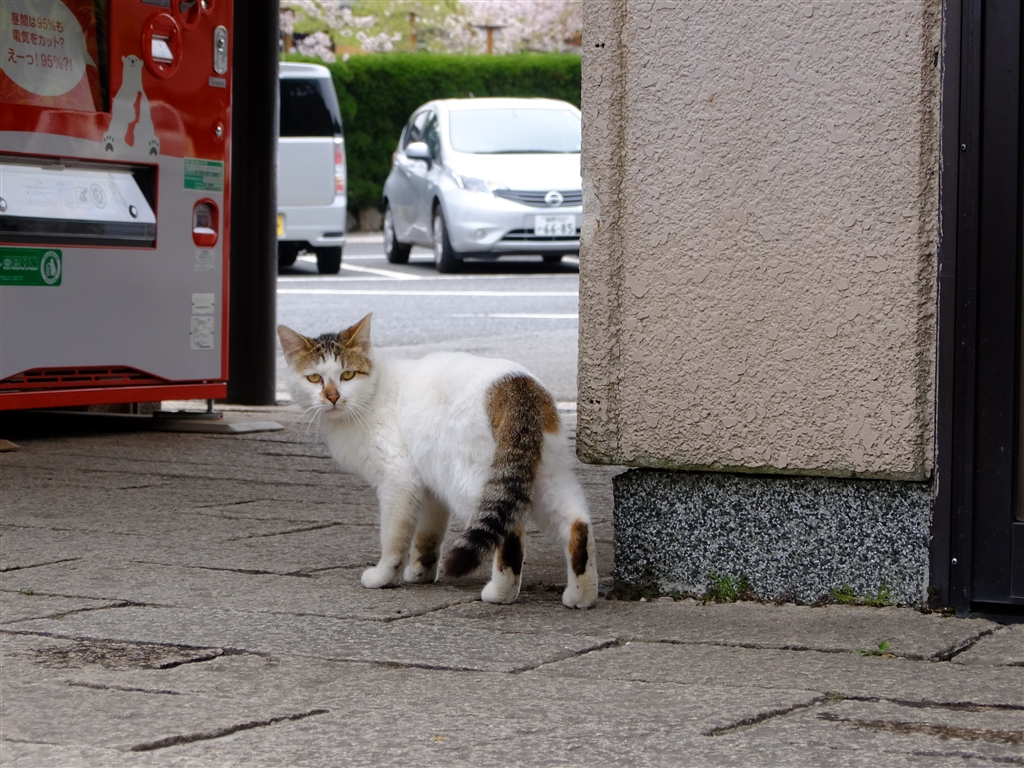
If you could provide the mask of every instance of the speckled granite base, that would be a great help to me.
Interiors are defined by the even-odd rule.
[[[758,476],[634,469],[614,478],[615,579],[635,585],[655,584],[665,592],[703,593],[711,583],[710,575],[745,577],[758,598],[810,603],[829,596],[831,589],[848,585],[857,596],[877,596],[882,585],[887,586],[895,603],[917,605],[927,601],[928,543],[931,514],[931,484],[924,483],[808,477]]]

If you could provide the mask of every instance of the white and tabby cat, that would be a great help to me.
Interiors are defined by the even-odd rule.
[[[594,539],[585,497],[573,473],[573,461],[551,394],[522,367],[512,362],[460,353],[434,353],[417,360],[397,359],[371,352],[369,315],[341,333],[308,338],[282,325],[277,330],[292,376],[290,390],[297,403],[316,412],[333,457],[343,469],[356,473],[376,489],[381,508],[381,559],[362,574],[362,585],[369,588],[435,581],[450,512],[467,522],[467,528],[444,557],[443,570],[449,576],[467,575],[493,554],[492,577],[480,595],[485,602],[512,603],[519,595],[523,557],[523,527],[527,513],[566,550],[568,584],[561,599],[568,608],[593,607],[598,597]]]

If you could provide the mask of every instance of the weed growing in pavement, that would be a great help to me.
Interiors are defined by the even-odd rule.
[[[704,602],[736,602],[741,599],[747,599],[752,591],[747,577],[742,575],[738,577],[730,576],[723,576],[716,574],[709,574],[711,585],[706,591],[703,597]]]
[[[891,589],[888,585],[882,584],[874,595],[858,596],[849,585],[844,584],[829,591],[834,602],[845,605],[862,605],[874,607],[880,607],[891,606],[895,604]]]
[[[34,596],[34,590],[30,588],[25,588],[18,591],[19,594],[25,596]]]
[[[895,654],[889,653],[890,644],[888,641],[884,641],[879,643],[876,649],[866,650],[855,650],[854,653],[860,656],[882,656],[890,658],[895,658]]]

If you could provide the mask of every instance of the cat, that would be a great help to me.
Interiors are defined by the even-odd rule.
[[[598,599],[598,581],[592,525],[583,490],[573,474],[573,459],[551,394],[523,367],[510,361],[449,352],[432,353],[420,359],[398,359],[374,352],[370,338],[371,314],[345,330],[309,339],[283,325],[276,329],[291,373],[290,390],[296,402],[317,418],[334,460],[345,470],[357,474],[376,489],[381,509],[381,559],[362,573],[362,586],[376,588],[436,581],[439,563],[447,576],[464,576],[492,557],[492,575],[480,596],[486,602],[510,604],[519,596],[524,555],[523,526],[528,512],[540,528],[565,547],[568,583],[561,598],[567,608],[591,608]],[[440,564],[440,551],[451,513],[468,524]]]

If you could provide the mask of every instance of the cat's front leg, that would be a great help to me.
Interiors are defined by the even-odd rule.
[[[378,491],[381,508],[381,543],[382,555],[377,565],[364,571],[361,580],[362,585],[367,588],[382,588],[401,584],[404,570],[408,560],[410,547],[417,525],[417,511],[422,493],[419,489],[391,485]]]
[[[420,509],[418,528],[413,542],[410,561],[404,572],[404,580],[409,583],[433,583],[437,577],[441,545],[447,530],[450,513],[447,507],[429,491],[425,496]]]

